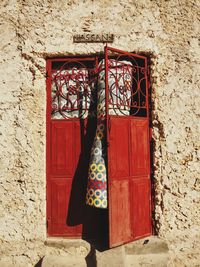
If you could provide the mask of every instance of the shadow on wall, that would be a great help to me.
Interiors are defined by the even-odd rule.
[[[42,265],[43,258],[41,258],[36,265],[33,266],[35,267],[41,267]]]
[[[75,174],[73,178],[72,186],[69,204],[68,211],[67,221],[67,225],[74,226],[82,224],[82,238],[91,244],[92,249],[94,247],[101,251],[108,249],[108,210],[95,208],[88,206],[85,203],[87,185],[88,177],[88,170],[89,166],[90,154],[95,134],[96,128],[96,119],[91,118],[87,120],[87,125],[85,126],[84,120],[80,118],[81,152]]]

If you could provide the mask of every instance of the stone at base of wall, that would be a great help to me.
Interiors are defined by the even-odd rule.
[[[124,245],[119,247],[115,248],[101,252],[99,252],[92,248],[88,255],[84,258],[83,256],[78,256],[70,255],[62,257],[60,256],[45,256],[42,262],[42,267],[77,267],[75,266],[81,267],[85,267],[89,266],[94,267],[98,266],[99,267],[113,267],[111,266],[124,267],[125,265]]]
[[[168,246],[167,246],[166,242],[158,238],[158,237],[153,236],[148,238],[147,238],[136,241],[125,245],[125,263],[124,267],[168,267],[173,266],[171,261],[170,259]]]
[[[73,239],[54,237],[48,237],[44,243],[47,249],[47,253],[49,252],[50,248],[58,249],[59,250],[63,250],[68,254],[74,256],[79,256],[83,257],[83,258],[87,256],[90,250],[90,244],[87,242],[81,239]],[[64,254],[63,256],[65,256]]]
[[[111,249],[102,252],[96,251],[92,248],[88,255],[84,259],[83,255],[81,256],[67,255],[69,256],[60,256],[46,255],[42,262],[42,267],[73,267],[77,266],[82,267],[88,267],[86,266],[94,267],[98,266],[99,267],[167,267],[171,266],[170,261],[167,244],[162,240],[156,237],[150,237],[144,239]]]
[[[45,243],[46,249],[46,253],[39,263],[34,266],[35,267],[85,267],[152,267],[169,267],[173,266],[170,259],[168,247],[165,241],[155,236],[150,237],[146,238],[123,245],[112,249],[106,250],[101,252],[97,250],[87,242],[82,240],[73,240],[58,238],[48,238]],[[13,265],[11,261],[5,260],[4,262],[1,258],[0,263],[0,267],[33,267],[32,265]],[[66,254],[58,254],[56,249],[65,250]]]

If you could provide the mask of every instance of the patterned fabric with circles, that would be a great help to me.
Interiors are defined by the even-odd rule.
[[[86,204],[99,208],[107,208],[107,188],[106,165],[106,150],[105,125],[105,82],[104,73],[102,70],[103,74],[100,72],[98,77],[97,108],[97,126],[96,133],[91,152],[88,177],[88,182],[86,198]]]
[[[89,167],[88,178],[88,183],[86,197],[86,204],[90,206],[106,209],[107,207],[107,182],[106,159],[106,148],[105,109],[105,74],[104,59],[99,64],[97,95],[97,126],[96,133],[92,147]],[[108,77],[109,79],[109,93],[112,100],[113,105],[109,105],[109,115],[129,115],[129,111],[126,106],[121,105],[116,108],[119,100],[126,94],[128,99],[130,98],[130,93],[131,75],[129,75],[131,72],[130,61],[128,66],[125,71],[121,68],[122,64],[127,64],[127,62],[122,61],[113,63],[110,59],[109,63],[112,67],[111,68],[112,73],[109,73]],[[115,78],[113,75],[113,69],[118,71]],[[130,87],[125,87],[127,83]],[[122,108],[123,112],[120,112]]]

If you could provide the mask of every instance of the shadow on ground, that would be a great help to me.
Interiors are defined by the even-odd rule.
[[[97,267],[96,251],[94,247],[91,245],[89,254],[85,257],[86,262],[87,266],[88,267]]]

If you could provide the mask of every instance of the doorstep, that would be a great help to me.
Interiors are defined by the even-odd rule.
[[[94,267],[148,267],[167,267],[171,266],[170,264],[169,251],[166,242],[159,238],[154,236],[153,236],[139,240],[114,248],[107,250],[101,252],[94,249],[90,244],[83,240],[79,239],[50,238],[45,241],[46,246],[58,248],[63,249],[68,252],[65,256],[57,255],[45,255],[42,262],[42,267],[85,267],[89,266]]]
[[[90,250],[90,244],[87,242],[81,239],[72,239],[56,237],[47,237],[44,243],[47,247],[51,247],[61,249],[63,249],[73,255],[73,254],[76,255],[77,253],[84,254],[86,257]]]

